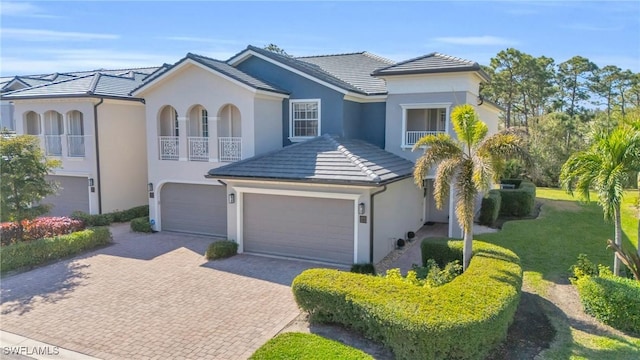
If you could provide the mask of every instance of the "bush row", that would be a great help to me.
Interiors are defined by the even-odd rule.
[[[404,282],[393,282],[383,278],[329,269],[311,269],[305,271],[295,278],[292,285],[295,298],[299,306],[310,314],[312,321],[342,324],[364,334],[375,341],[380,341],[393,350],[397,359],[481,359],[505,338],[519,301],[522,278],[522,270],[517,256],[509,250],[483,242],[474,242],[474,254],[468,270],[449,283],[437,288],[423,288]],[[462,243],[445,240],[430,240],[423,247],[436,250],[431,254],[440,264],[462,258]]]
[[[238,245],[235,241],[227,240],[223,240],[214,242],[209,246],[206,252],[205,256],[208,260],[212,260],[230,257],[237,254]]]
[[[23,241],[28,241],[67,234],[84,229],[83,221],[66,217],[44,217],[31,220],[26,220],[22,221],[23,231]],[[0,224],[0,243],[3,246],[20,241],[19,236],[19,225],[15,222],[6,222]]]
[[[135,232],[141,232],[150,233],[153,231],[148,216],[143,216],[145,217],[134,218],[136,219],[131,220],[130,225],[131,230]]]
[[[487,196],[483,198],[480,210],[479,221],[480,225],[493,226],[500,213],[501,201],[501,195],[499,190],[493,189],[488,192]]]
[[[270,340],[257,350],[250,358],[252,360],[275,360],[290,359],[319,360],[331,359],[352,360],[371,360],[374,358],[360,350],[351,347],[334,340],[327,339],[315,334],[295,333],[282,333]]]
[[[76,211],[72,213],[71,217],[77,219],[82,220],[86,226],[107,226],[114,222],[127,222],[131,220],[149,215],[149,205],[144,205],[125,210],[102,214],[90,214],[80,211]]]
[[[28,242],[21,242],[13,244],[0,248],[0,272],[5,272],[24,267],[32,267],[49,261],[76,254],[98,246],[105,245],[111,242],[111,234],[108,228],[104,227],[97,228],[92,228],[57,237],[40,239]]]

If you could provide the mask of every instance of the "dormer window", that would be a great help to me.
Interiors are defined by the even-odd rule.
[[[321,112],[320,99],[307,99],[303,100],[290,100],[290,141],[300,141],[315,137],[320,135],[321,117]]]

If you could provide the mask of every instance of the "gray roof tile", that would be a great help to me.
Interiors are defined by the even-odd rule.
[[[438,73],[464,71],[480,71],[485,76],[478,63],[471,61],[451,56],[438,53],[432,53],[426,55],[400,62],[384,68],[379,69],[373,72],[373,76],[386,75],[423,74],[424,73]]]
[[[231,178],[265,180],[282,180],[324,183],[334,183],[360,185],[378,185],[395,181],[412,176],[414,163],[361,140],[339,138],[334,136],[324,135],[304,142],[295,144],[273,152],[248,159],[210,170],[207,177],[218,178]]]
[[[394,64],[391,60],[385,59],[367,52],[360,52],[358,53],[303,57],[296,58],[299,60],[310,63],[318,66],[327,72],[349,84],[368,94],[386,94],[387,90],[384,80],[371,76],[371,73],[378,69]]]

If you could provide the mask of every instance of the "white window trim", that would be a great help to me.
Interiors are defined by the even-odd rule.
[[[308,136],[304,137],[300,136],[294,136],[293,115],[293,105],[296,103],[317,102],[318,106],[318,129],[317,134],[318,136],[322,135],[321,128],[322,119],[321,114],[321,99],[293,99],[289,101],[289,140],[293,142],[299,142],[314,138],[313,136]]]
[[[413,103],[409,104],[399,104],[402,109],[402,116],[401,149],[412,149],[413,145],[406,144],[407,118],[407,110],[416,109],[437,109],[446,108],[446,119],[450,119],[450,115],[452,103]],[[450,130],[450,121],[445,121],[445,133],[448,134]]]

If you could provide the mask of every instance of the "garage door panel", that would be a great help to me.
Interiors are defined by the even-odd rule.
[[[220,236],[226,236],[227,230],[226,189],[222,186],[218,186],[191,184],[168,183],[163,186],[161,192],[161,214],[163,230],[196,233]]]
[[[48,214],[52,216],[68,216],[75,211],[81,211],[89,213],[89,197],[88,178],[84,177],[62,176],[55,176],[51,175],[46,177],[48,181],[55,181],[59,186],[57,195],[51,195],[45,198],[40,202],[43,204],[50,204],[52,207]]]
[[[245,251],[304,258],[348,264],[353,263],[354,233],[354,206],[352,200],[283,196],[259,194],[244,194],[243,218],[244,226],[243,239]]]

